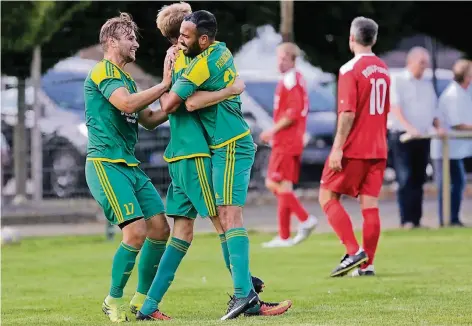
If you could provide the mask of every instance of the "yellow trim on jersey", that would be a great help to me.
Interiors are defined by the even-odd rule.
[[[208,65],[208,55],[199,59],[194,60],[187,68],[185,72],[184,72],[182,76],[190,81],[196,85],[197,87],[202,85],[210,77],[210,73]]]
[[[250,134],[250,130],[248,130],[243,133],[236,136],[220,144],[214,145],[210,145],[209,148],[212,149],[218,149],[223,147],[229,144]]]
[[[100,183],[107,198],[118,221],[118,224],[124,222],[123,214],[122,213],[118,201],[111,185],[102,164],[100,161],[93,161],[94,166]]]
[[[174,65],[173,72],[176,73],[177,73],[183,69],[187,68],[189,62],[187,57],[184,55],[182,50],[179,50],[177,58]]]
[[[91,79],[97,86],[104,80],[112,78],[117,79],[121,79],[121,76],[118,70],[114,69],[113,68],[113,67],[108,61],[102,60],[93,67],[91,71],[90,76]]]
[[[91,158],[89,157],[85,160],[90,161],[96,161],[114,163],[124,163],[128,166],[133,167],[140,165],[137,163],[128,163],[126,160],[122,159],[117,159],[99,158]]]
[[[164,160],[169,163],[175,162],[180,160],[193,158],[198,157],[211,157],[210,154],[202,153],[195,153],[197,154],[193,154],[181,156],[170,158],[163,156]]]
[[[111,61],[107,60],[108,59],[103,59],[103,61],[107,62],[110,66],[112,70],[116,71],[117,70],[123,74],[131,81],[133,87],[133,91],[129,89],[127,84],[125,83],[127,88],[130,93],[136,93],[137,91],[137,86],[135,81],[132,77],[132,76],[122,69],[117,65]],[[121,78],[121,74],[120,77],[118,78]]]
[[[224,177],[223,184],[223,205],[232,205],[232,194],[234,177],[235,157],[235,152],[236,142],[231,142],[233,143],[228,144],[226,154],[226,160]]]
[[[114,67],[115,67],[127,77],[130,79],[134,81],[134,80],[130,74],[126,72],[118,66],[118,65],[111,61],[106,59],[103,59],[103,61],[108,63]]]
[[[200,157],[195,159],[195,161],[198,177],[203,194],[205,204],[207,208],[210,215],[211,216],[217,216],[216,209],[211,190],[206,174],[203,159]]]

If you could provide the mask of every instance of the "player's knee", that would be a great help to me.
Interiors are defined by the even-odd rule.
[[[211,221],[214,226],[217,233],[220,234],[224,233],[224,230],[221,224],[221,222],[219,218],[219,216],[212,216],[214,217],[210,217]]]
[[[166,218],[164,214],[159,214],[157,215],[152,217],[146,221],[147,232],[147,236],[151,239],[158,240],[166,240],[169,238],[170,234],[170,228]]]
[[[219,215],[221,223],[222,226],[225,232],[230,229],[243,227],[242,208],[243,207],[235,206],[220,206],[219,209]]]
[[[144,220],[140,219],[127,225],[123,229],[123,242],[126,244],[138,249],[142,247],[147,236],[147,229]]]
[[[191,243],[193,239],[194,220],[182,217],[181,218],[180,217],[174,219],[174,225],[173,232],[172,236],[181,240],[183,240],[189,243]]]
[[[273,183],[273,181],[269,179],[265,179],[265,184],[266,188],[272,192],[275,192],[276,190],[276,185],[274,181]]]
[[[319,203],[322,209],[330,200],[334,199],[338,199],[338,195],[337,197],[336,194],[329,190],[321,188],[319,192],[318,199]]]
[[[288,181],[282,181],[279,185],[279,192],[292,192],[293,190],[293,186],[292,182]]]
[[[360,197],[360,201],[361,209],[379,208],[378,207],[378,198],[371,196],[365,195],[361,195]]]

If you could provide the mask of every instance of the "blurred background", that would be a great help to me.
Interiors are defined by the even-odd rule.
[[[78,2],[1,2],[2,45],[1,49],[2,225],[36,225],[42,223],[76,223],[96,221],[100,213],[88,190],[84,175],[87,134],[85,125],[83,83],[90,69],[104,55],[97,43],[101,24],[121,11],[130,13],[140,28],[141,39],[136,61],[126,67],[142,90],[158,83],[161,77],[164,55],[169,45],[156,29],[155,20],[157,12],[163,5],[173,3],[160,1]],[[362,14],[379,22],[379,38],[374,50],[388,64],[393,74],[404,68],[407,52],[414,46],[424,46],[431,54],[431,65],[425,73],[439,96],[452,80],[451,66],[459,58],[472,56],[472,43],[467,26],[471,16],[470,4],[453,1],[446,6],[436,2],[304,2],[282,1],[260,2],[211,2],[199,1],[191,3],[193,10],[205,9],[215,13],[219,23],[218,39],[225,42],[233,52],[238,70],[247,85],[242,97],[242,111],[259,146],[252,172],[250,201],[260,205],[263,198],[271,199],[264,186],[270,148],[259,143],[259,133],[272,125],[273,96],[279,76],[276,65],[276,46],[283,41],[293,41],[305,52],[297,67],[308,81],[310,108],[306,130],[308,142],[303,155],[301,177],[297,189],[306,201],[314,199],[323,165],[331,149],[336,123],[336,75],[339,67],[352,57],[348,45],[349,27],[353,18]],[[170,180],[162,155],[170,137],[169,126],[165,124],[151,131],[140,127],[136,156],[160,193],[164,195]],[[394,200],[396,184],[393,158],[390,152],[385,179],[384,196]],[[469,181],[472,174],[472,157],[464,159]],[[426,170],[429,180],[433,180],[434,172],[431,163]],[[431,181],[427,186],[433,193],[437,190]]]

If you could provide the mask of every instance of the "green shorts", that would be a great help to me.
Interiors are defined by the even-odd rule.
[[[119,163],[112,163],[100,161],[93,161],[87,160],[85,167],[85,175],[88,186],[94,198],[103,209],[106,217],[112,224],[119,225],[130,220],[142,217],[148,219],[158,214],[165,213],[164,205],[162,200],[149,178],[139,167],[132,167]]]
[[[220,148],[212,149],[212,164],[213,184],[217,206],[244,206],[246,201],[249,184],[250,180],[251,170],[255,158],[256,146],[251,135],[246,136]]]
[[[171,217],[180,216],[195,219],[199,215],[202,217],[217,216],[217,212],[215,202],[212,186],[210,182],[211,178],[211,159],[208,157],[196,157],[173,162],[168,165],[170,177],[172,181],[168,189],[166,201],[166,214]]]

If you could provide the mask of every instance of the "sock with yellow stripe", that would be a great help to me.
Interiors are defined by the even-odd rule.
[[[158,269],[143,305],[140,310],[142,314],[149,315],[159,308],[157,307],[173,281],[176,271],[179,266],[189,247],[190,243],[180,239],[172,237],[163,255]]]
[[[135,264],[136,258],[140,250],[135,248],[122,242],[121,242],[119,247],[115,254],[113,261],[112,268],[112,280],[109,295],[114,298],[121,298],[123,295],[123,290],[130,276]]]
[[[225,234],[226,240],[230,256],[230,261],[232,268],[232,274],[234,289],[234,295],[239,298],[248,296],[250,291],[252,288],[252,283],[250,279],[249,264],[249,240],[247,232],[245,228],[234,228],[229,230]]]
[[[138,265],[138,281],[137,288],[136,292],[146,295],[152,283],[162,257],[165,250],[167,241],[165,240],[157,240],[146,238],[143,246],[141,250],[141,254]]]
[[[227,243],[225,234],[223,233],[224,234],[219,234],[219,236],[221,244],[222,251],[226,267],[229,271],[231,275],[230,256]]]
[[[230,275],[232,274],[230,262],[230,257],[227,243],[225,234],[219,234],[223,255],[225,262],[226,266],[230,273]],[[252,278],[251,273],[249,273],[249,278],[251,283],[251,287],[254,291],[255,290],[252,282]]]

